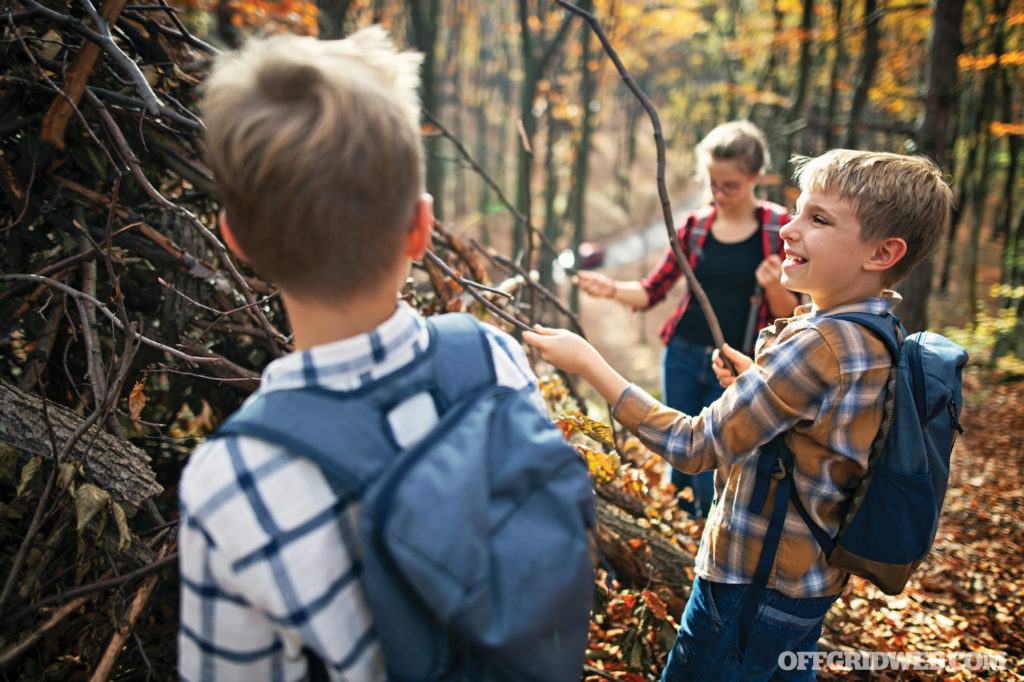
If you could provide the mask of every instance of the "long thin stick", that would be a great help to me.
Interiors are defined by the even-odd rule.
[[[707,296],[694,274],[682,251],[676,231],[671,206],[665,181],[665,164],[666,151],[660,121],[657,113],[650,101],[625,68],[596,18],[591,14],[564,0],[554,0],[563,8],[585,19],[590,25],[627,86],[639,100],[652,122],[657,151],[657,184],[664,219],[671,247],[676,259],[686,278],[691,295],[695,296],[707,320],[716,346],[720,349],[725,344],[720,325]],[[729,364],[723,353],[721,358]]]

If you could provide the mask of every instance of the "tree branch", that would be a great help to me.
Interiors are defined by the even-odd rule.
[[[691,294],[695,296],[706,318],[716,345],[720,349],[725,344],[720,325],[708,298],[683,253],[678,238],[665,179],[666,151],[659,117],[653,105],[626,69],[597,20],[593,15],[564,0],[554,0],[558,5],[586,20],[594,31],[623,80],[640,102],[650,118],[654,131],[657,153],[657,186],[662,208],[662,212],[672,251],[686,278]],[[728,361],[723,354],[723,360]]]

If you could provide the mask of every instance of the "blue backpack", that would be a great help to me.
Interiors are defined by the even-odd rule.
[[[595,522],[592,482],[584,461],[522,391],[497,384],[489,343],[478,321],[463,313],[427,318],[432,343],[418,361],[357,390],[344,392],[318,388],[269,392],[247,402],[222,425],[215,436],[244,435],[271,441],[315,461],[323,470],[340,496],[360,501],[358,519],[345,544],[361,558],[361,580],[386,659],[389,680],[568,680],[580,677],[588,635],[594,576],[589,537]],[[396,443],[387,419],[399,404],[426,391],[433,399],[440,422],[412,448],[403,451]]]
[[[894,360],[885,391],[882,420],[869,457],[867,473],[854,490],[835,539],[811,519],[793,486],[793,457],[780,434],[761,448],[750,509],[759,513],[764,507],[772,478],[778,481],[769,525],[741,623],[751,623],[773,565],[789,501],[804,520],[826,556],[828,564],[871,581],[887,594],[898,594],[929,551],[936,534],[949,476],[950,456],[957,434],[962,432],[959,420],[962,403],[962,369],[969,357],[963,348],[935,332],[921,332],[909,335],[893,314],[845,313],[833,317],[862,325],[884,340]]]

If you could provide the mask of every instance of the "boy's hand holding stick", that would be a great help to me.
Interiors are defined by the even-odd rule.
[[[613,406],[619,397],[629,384],[600,354],[591,344],[576,334],[564,329],[551,329],[535,324],[535,331],[522,333],[524,341],[538,350],[545,361],[564,371],[577,374],[595,388],[606,401]]]

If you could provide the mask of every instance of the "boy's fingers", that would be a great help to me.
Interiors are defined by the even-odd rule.
[[[528,344],[539,348],[545,344],[545,338],[555,335],[555,330],[548,329],[538,324],[534,325],[535,331],[523,331],[523,340]]]

